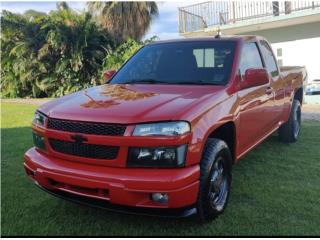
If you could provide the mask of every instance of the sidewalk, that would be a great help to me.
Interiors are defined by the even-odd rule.
[[[313,120],[320,121],[320,104],[303,104],[302,109],[302,119],[305,120]]]

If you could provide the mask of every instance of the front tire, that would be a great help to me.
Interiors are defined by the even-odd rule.
[[[296,142],[298,138],[300,132],[301,124],[301,105],[299,101],[295,99],[294,99],[292,103],[292,106],[289,118],[289,120],[280,127],[278,131],[279,139],[284,142],[289,143]]]
[[[207,222],[211,221],[223,213],[227,205],[229,197],[232,176],[231,172],[232,168],[232,159],[230,151],[227,145],[224,141],[217,139],[212,138],[207,141],[204,151],[203,157],[200,163],[200,182],[199,193],[197,203],[197,211],[201,222]]]

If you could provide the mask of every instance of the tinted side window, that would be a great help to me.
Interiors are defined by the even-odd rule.
[[[271,49],[269,45],[266,41],[260,41],[261,45],[261,50],[264,57],[266,66],[268,71],[271,75],[271,76],[275,77],[275,76],[279,75],[279,74],[276,63],[274,56]]]
[[[256,43],[245,43],[242,49],[241,57],[240,62],[240,67],[239,67],[241,75],[243,76],[244,75],[246,70],[252,68],[263,68],[263,66],[260,54],[258,49]]]

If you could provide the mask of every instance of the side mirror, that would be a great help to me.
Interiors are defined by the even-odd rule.
[[[105,81],[105,83],[108,83],[113,76],[116,72],[115,70],[109,70],[103,73],[103,77]]]
[[[269,83],[269,75],[266,69],[260,68],[262,69],[255,69],[251,68],[246,70],[245,75],[243,81],[240,82],[240,87],[241,89],[245,89],[251,87],[263,85]]]

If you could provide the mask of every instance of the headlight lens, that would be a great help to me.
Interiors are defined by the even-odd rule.
[[[186,155],[187,145],[182,145],[175,147],[135,147],[129,148],[129,152],[127,164],[128,167],[147,167],[162,168],[166,168],[183,167],[185,162]]]
[[[134,130],[133,135],[134,136],[174,136],[181,135],[185,133],[190,132],[190,124],[187,122],[181,121],[177,121],[179,122],[165,122],[161,123],[141,124],[137,125]]]
[[[43,114],[37,111],[34,116],[33,120],[33,124],[34,124],[41,127],[45,127],[45,125],[47,117]]]

